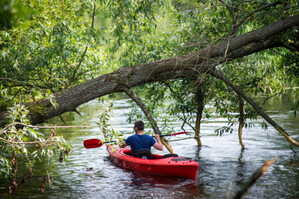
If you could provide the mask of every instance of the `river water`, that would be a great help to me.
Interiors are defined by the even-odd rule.
[[[199,163],[200,167],[198,178],[196,182],[184,179],[148,175],[121,169],[110,162],[104,145],[95,149],[85,149],[82,144],[83,140],[93,138],[103,139],[102,135],[97,127],[85,129],[62,129],[56,130],[66,138],[73,146],[73,151],[68,158],[69,162],[58,163],[58,167],[50,173],[52,181],[51,186],[45,186],[44,193],[40,192],[42,177],[37,175],[30,178],[10,196],[5,189],[0,190],[0,198],[104,198],[114,199],[139,198],[232,198],[236,192],[265,161],[278,157],[278,159],[247,193],[245,198],[278,198],[299,198],[299,149],[294,146],[294,151],[290,149],[290,144],[272,127],[265,131],[261,127],[261,119],[254,121],[255,127],[244,129],[243,139],[246,149],[242,151],[238,141],[237,131],[231,134],[225,134],[218,137],[213,131],[225,124],[223,118],[215,118],[202,123],[201,136],[203,147],[198,148],[194,139],[183,140],[170,143],[174,150],[179,156],[191,158]],[[285,129],[295,140],[299,141],[299,117],[294,117],[287,99],[273,100],[266,108],[271,111],[271,117]],[[114,109],[111,121],[114,127],[123,132],[126,138],[132,132],[133,124],[128,124],[126,119],[130,109],[129,99],[123,99],[114,100]],[[104,105],[99,103],[95,100],[80,107],[81,116],[75,115],[71,121],[67,119],[68,114],[64,115],[67,125],[80,125],[102,109]],[[98,120],[96,117],[88,121],[87,125],[95,125]],[[54,126],[60,120],[56,118],[50,121]],[[184,138],[187,136],[181,135],[170,139]],[[177,122],[173,121],[172,126],[179,127]],[[169,153],[166,149],[161,153]]]

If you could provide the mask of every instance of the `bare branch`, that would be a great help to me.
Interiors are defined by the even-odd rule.
[[[51,139],[50,138],[44,141],[29,141],[23,142],[15,141],[7,140],[3,138],[0,137],[0,140],[5,143],[12,144],[43,144],[43,146],[47,145],[47,146],[51,145],[55,145],[55,144],[59,142]]]
[[[93,11],[92,20],[91,29],[95,28],[94,27],[94,22],[96,9],[96,5],[94,2],[94,7]]]
[[[262,10],[270,7],[275,6],[279,4],[283,4],[281,3],[283,2],[277,1],[273,3],[259,8],[253,11],[246,16],[237,24],[233,27],[233,32],[232,30],[231,35],[235,34],[240,26],[251,16],[256,13]]]
[[[238,94],[239,106],[239,126],[238,130],[239,142],[240,146],[241,144],[242,149],[245,149],[245,145],[243,144],[242,137],[242,131],[245,121],[245,113],[244,115],[245,111],[244,102],[243,98],[239,95]]]
[[[73,69],[73,65],[68,62],[68,61],[63,54],[60,54],[60,55],[63,59],[68,65],[71,69]]]

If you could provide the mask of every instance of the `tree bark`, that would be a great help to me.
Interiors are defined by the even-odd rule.
[[[196,89],[197,107],[197,116],[195,126],[195,138],[199,147],[202,147],[202,143],[200,139],[200,127],[202,116],[203,111],[204,107],[204,102],[205,90],[204,85],[203,83],[199,83],[196,85]]]
[[[208,73],[226,82],[239,94],[255,108],[261,110],[255,102],[246,96],[247,95],[229,81],[225,76],[217,71],[215,67],[221,63],[229,61],[233,59],[278,46],[282,46],[281,42],[277,41],[274,36],[278,36],[280,33],[293,27],[299,25],[299,15],[294,16],[286,19],[280,20],[272,24],[261,29],[249,32],[237,37],[229,39],[229,42],[225,41],[219,44],[208,46],[198,51],[179,57],[175,57],[155,62],[141,64],[134,66],[130,66],[122,68],[114,72],[100,76],[96,78],[58,93],[54,95],[56,104],[54,107],[48,99],[43,99],[36,102],[31,102],[26,104],[30,112],[32,124],[42,123],[47,119],[57,116],[69,111],[75,111],[78,106],[96,98],[113,93],[122,92],[123,84],[130,88],[147,83],[172,79],[176,79],[184,77],[195,77],[201,73]],[[298,146],[299,144],[291,140],[287,134],[285,134],[281,127],[274,126],[280,132],[293,144]],[[273,125],[273,120],[267,116],[264,112],[258,111],[267,121]],[[6,122],[1,117],[0,126]],[[5,115],[3,112],[0,116]]]
[[[239,142],[240,146],[241,144],[242,149],[245,149],[245,145],[243,144],[242,137],[242,132],[245,121],[245,117],[244,113],[245,113],[244,101],[240,95],[238,95],[239,103],[239,126],[238,130]]]

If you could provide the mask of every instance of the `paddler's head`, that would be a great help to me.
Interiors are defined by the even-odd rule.
[[[137,133],[144,130],[144,125],[143,121],[139,120],[137,121],[136,121],[134,125],[134,129],[135,133]]]

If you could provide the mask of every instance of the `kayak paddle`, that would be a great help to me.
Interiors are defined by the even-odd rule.
[[[113,143],[111,142],[105,142],[98,139],[87,139],[89,140],[84,140],[83,145],[84,143],[84,147],[88,149],[91,148],[96,148],[100,147],[105,143]]]
[[[100,147],[105,143],[112,143],[116,141],[109,142],[105,142],[98,139],[87,139],[89,140],[84,140],[83,144],[85,148],[89,149],[90,148],[96,148]],[[168,136],[175,136],[181,134],[185,134],[190,133],[192,132],[187,132],[183,131],[183,132],[172,133],[172,134],[161,135],[161,137]]]
[[[170,136],[174,136],[182,134],[187,134],[192,132],[181,131],[183,132],[172,133],[172,134],[161,135],[161,137]]]

